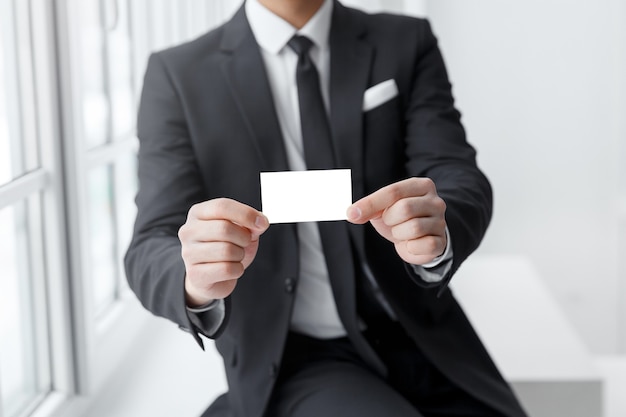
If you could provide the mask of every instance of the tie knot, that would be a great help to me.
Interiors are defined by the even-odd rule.
[[[288,46],[297,54],[299,58],[307,54],[310,49],[313,45],[313,43],[308,37],[298,35],[294,35],[288,43]]]

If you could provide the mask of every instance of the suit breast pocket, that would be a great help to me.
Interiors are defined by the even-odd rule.
[[[404,161],[406,160],[404,138],[405,128],[402,113],[401,102],[398,96],[387,102],[365,113],[363,117],[364,159],[366,174],[366,186],[370,189],[376,189],[404,176]]]
[[[366,132],[380,124],[390,124],[397,125],[400,121],[400,104],[399,95],[390,100],[364,113],[365,132]]]

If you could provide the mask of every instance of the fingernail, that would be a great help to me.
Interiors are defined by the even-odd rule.
[[[258,216],[255,220],[255,226],[260,229],[264,229],[268,227],[269,225],[269,223],[266,217],[264,216]]]
[[[358,220],[361,216],[362,212],[359,208],[355,206],[352,206],[348,208],[347,212],[347,216],[349,220],[354,220],[352,221]]]

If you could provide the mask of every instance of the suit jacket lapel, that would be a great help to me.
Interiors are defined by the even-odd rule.
[[[221,46],[226,58],[222,65],[222,70],[230,86],[237,104],[246,122],[255,146],[259,154],[265,171],[280,171],[289,169],[281,131],[277,116],[271,91],[260,51],[247,20],[243,5],[225,28]]]
[[[365,41],[366,29],[360,20],[354,18],[354,13],[335,1],[334,5],[330,36],[329,40],[331,53],[330,90],[331,128],[340,167],[347,167],[352,169],[353,182],[353,201],[359,199],[364,196],[363,135],[363,115],[362,106],[364,93],[368,86],[373,54],[372,46]],[[363,226],[350,225],[350,232],[360,254],[364,256]]]
[[[244,4],[226,25],[221,45],[225,58],[221,68],[230,87],[235,100],[249,131],[249,136],[259,155],[261,162],[262,171],[288,171],[289,167],[283,138],[275,108],[274,102],[262,56],[246,17]],[[286,233],[293,242],[297,242],[297,233],[295,224],[273,225],[270,233]],[[281,276],[276,275],[277,280]]]

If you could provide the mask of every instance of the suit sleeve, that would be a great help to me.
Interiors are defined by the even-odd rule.
[[[140,143],[138,163],[139,190],[136,198],[137,214],[132,240],[125,257],[126,275],[131,288],[145,307],[154,314],[168,319],[178,324],[182,329],[191,331],[198,343],[203,345],[198,333],[203,331],[190,320],[191,313],[186,310],[184,285],[185,269],[181,254],[181,244],[178,238],[178,230],[185,223],[188,210],[192,205],[205,199],[205,190],[199,170],[185,119],[184,108],[174,82],[161,56],[157,54],[150,57],[145,77],[138,118],[138,135]]]
[[[435,37],[427,21],[421,20],[413,81],[407,101],[406,112],[406,142],[407,170],[410,176],[429,177],[435,182],[438,193],[447,204],[446,219],[451,237],[453,253],[452,267],[441,282],[427,285],[417,276],[412,268],[407,268],[414,279],[421,285],[440,286],[439,292],[443,291],[460,265],[478,246],[482,239],[490,221],[492,212],[492,189],[487,179],[477,166],[475,149],[467,142],[465,132],[460,120],[460,114],[455,107],[450,84],[444,62]]]

